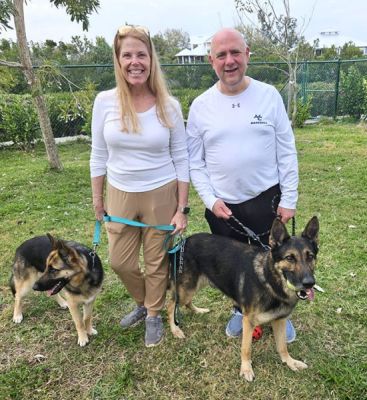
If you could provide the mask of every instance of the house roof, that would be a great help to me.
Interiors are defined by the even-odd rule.
[[[328,29],[321,32],[309,40],[309,43],[312,44],[318,39],[319,41],[318,48],[329,48],[334,45],[336,47],[342,47],[345,43],[352,42],[358,47],[367,47],[367,41],[363,42],[355,39],[349,36],[341,35],[339,31],[335,29]]]
[[[176,57],[183,56],[206,56],[208,53],[208,49],[202,44],[198,45],[198,46],[191,50],[192,49],[184,49],[175,55]]]

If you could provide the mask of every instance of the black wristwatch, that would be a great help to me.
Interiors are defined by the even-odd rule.
[[[186,215],[189,214],[190,210],[190,207],[188,206],[183,206],[185,207],[179,206],[177,210],[182,213]]]

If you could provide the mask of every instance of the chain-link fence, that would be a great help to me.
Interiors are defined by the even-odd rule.
[[[46,74],[43,79],[43,85],[49,110],[52,125],[55,137],[83,134],[90,134],[90,122],[92,105],[96,92],[109,89],[115,86],[113,65],[72,65],[59,67],[57,75]],[[358,70],[362,77],[367,81],[367,59],[356,59],[354,60],[310,61],[299,62],[297,66],[297,73],[298,95],[304,102],[310,101],[311,107],[311,113],[313,117],[320,115],[334,117],[340,115],[343,111],[340,107],[341,98],[346,95],[340,89],[340,83],[343,73],[347,73],[352,65]],[[0,141],[13,140],[17,131],[18,135],[25,130],[39,130],[38,124],[31,106],[31,95],[27,93],[28,89],[18,70],[18,83],[5,88],[0,78]],[[193,99],[216,82],[217,78],[210,64],[201,64],[171,64],[162,66],[167,80],[173,95],[179,99],[182,105],[185,118]],[[287,95],[288,70],[286,63],[276,62],[251,62],[247,72],[249,76],[273,85],[280,91],[286,105]],[[12,75],[14,71],[4,67],[0,67],[0,72],[3,77]],[[6,82],[12,82],[9,77]]]

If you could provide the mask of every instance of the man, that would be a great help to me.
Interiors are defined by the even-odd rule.
[[[229,217],[233,215],[244,225],[256,233],[264,244],[268,243],[270,227],[277,214],[284,224],[294,216],[297,202],[298,170],[297,156],[293,132],[281,97],[275,88],[246,76],[246,71],[249,59],[249,48],[241,34],[233,29],[225,28],[216,33],[212,40],[209,60],[219,79],[217,83],[201,95],[195,99],[190,109],[187,126],[191,179],[206,207],[205,216],[213,233],[232,237],[242,241],[249,240],[248,236],[238,233],[242,228]],[[231,337],[239,336],[242,332],[242,315],[239,309],[235,309],[226,329],[226,334]],[[292,342],[295,338],[295,331],[290,321],[287,321],[287,342]]]

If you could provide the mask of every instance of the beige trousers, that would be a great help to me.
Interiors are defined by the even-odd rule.
[[[110,263],[113,270],[119,277],[136,303],[140,305],[144,304],[148,311],[158,312],[164,307],[169,271],[169,263],[167,251],[164,247],[164,242],[167,232],[149,228],[139,228],[119,223],[107,222],[106,226],[108,237]],[[120,191],[107,183],[107,203],[106,210],[109,215],[126,218],[152,225],[163,224],[169,224],[177,209],[177,181],[175,180],[159,188],[145,192],[128,192]],[[139,256],[141,245],[145,268],[143,272],[139,266]]]

